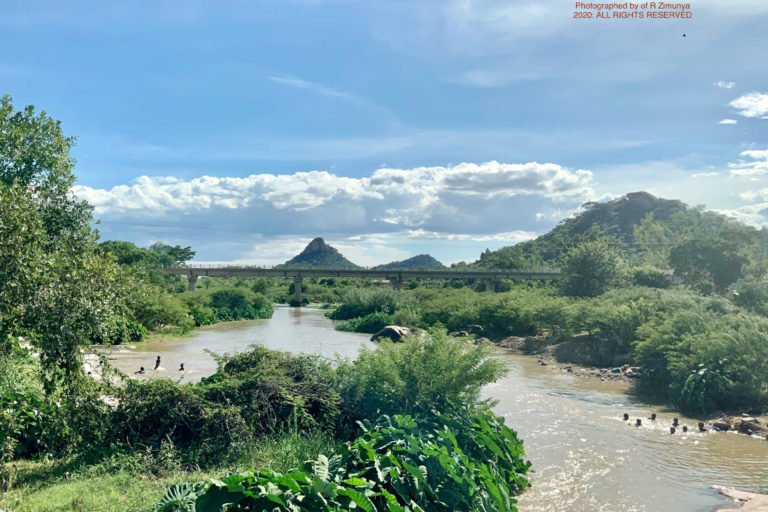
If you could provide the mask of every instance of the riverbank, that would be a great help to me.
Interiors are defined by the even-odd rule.
[[[605,511],[632,510],[639,512],[712,511],[726,500],[711,490],[713,484],[742,489],[760,490],[768,473],[768,443],[744,436],[693,432],[696,421],[662,407],[646,405],[631,395],[631,380],[601,380],[579,371],[591,369],[574,364],[570,373],[558,364],[543,366],[533,357],[509,350],[498,350],[498,357],[509,367],[509,374],[483,391],[484,397],[499,402],[494,411],[506,417],[507,424],[515,428],[525,442],[525,450],[537,470],[531,476],[533,485],[520,499],[520,512],[547,512],[560,509]],[[191,337],[138,345],[132,350],[118,350],[110,356],[114,365],[128,370],[162,355],[163,366],[169,366],[142,378],[175,377],[178,361],[197,371],[184,376],[184,381],[194,381],[215,371],[216,363],[206,351],[238,353],[255,344],[286,351],[310,353],[333,359],[335,353],[351,359],[356,357],[361,346],[374,350],[376,345],[368,341],[369,335],[334,330],[332,322],[319,309],[278,307],[272,319],[226,323],[196,330]],[[669,428],[674,416],[692,429],[688,432],[670,435]],[[631,426],[621,420],[623,412],[643,420],[642,428]],[[660,473],[667,477],[663,489],[657,484]],[[659,415],[656,423],[645,419],[655,412]]]
[[[736,501],[737,507],[726,506],[729,508],[720,508],[718,512],[768,512],[768,495],[747,492],[715,486],[714,489],[718,491],[721,495],[728,497]]]
[[[524,337],[511,336],[495,344],[509,351],[537,359],[538,364],[551,370],[571,374],[580,378],[596,379],[602,382],[609,381],[617,381],[627,383],[626,391],[630,392],[632,384],[639,374],[639,369],[626,364],[617,367],[603,368],[579,364],[571,361],[563,361],[558,358],[558,349],[562,344],[548,344],[546,338]],[[733,432],[768,440],[768,414],[763,415],[746,413],[734,414],[726,414],[722,412],[717,412],[698,419],[705,421],[705,428],[717,432]]]

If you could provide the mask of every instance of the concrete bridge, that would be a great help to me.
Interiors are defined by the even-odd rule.
[[[167,274],[187,276],[190,291],[194,291],[199,277],[273,277],[292,278],[294,282],[294,297],[297,302],[301,301],[302,282],[304,278],[319,277],[347,277],[388,279],[394,289],[400,289],[406,279],[480,279],[485,283],[486,291],[495,292],[496,283],[501,279],[522,280],[558,280],[561,276],[559,269],[512,270],[391,270],[354,269],[290,268],[279,268],[244,266],[189,265],[168,267],[164,269]]]

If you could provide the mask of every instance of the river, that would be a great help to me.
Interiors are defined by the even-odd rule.
[[[520,511],[646,511],[651,512],[710,511],[727,502],[710,488],[714,484],[750,490],[768,485],[768,442],[738,434],[708,433],[669,434],[669,427],[675,415],[694,431],[696,421],[657,407],[645,405],[628,395],[625,383],[586,378],[563,372],[552,366],[540,366],[534,358],[515,354],[499,353],[509,369],[507,376],[486,388],[486,395],[497,400],[496,412],[506,417],[507,423],[519,432],[534,469],[531,489],[520,498]],[[366,335],[336,331],[321,309],[278,307],[272,319],[222,324],[201,329],[184,339],[161,340],[115,348],[110,356],[115,366],[131,374],[143,365],[147,370],[142,379],[169,377],[185,381],[197,380],[216,371],[216,363],[207,350],[217,354],[242,351],[254,344],[280,350],[353,358],[361,347],[374,347]],[[160,369],[152,370],[157,354],[161,356]],[[632,425],[621,420],[623,412],[629,413]],[[643,418],[643,427],[634,427],[634,418]],[[659,414],[655,423],[646,418],[653,412]],[[178,371],[179,363],[184,363],[186,371]]]

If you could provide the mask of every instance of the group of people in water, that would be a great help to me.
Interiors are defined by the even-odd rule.
[[[678,428],[680,428],[679,419],[675,417],[670,428],[670,434],[675,434]],[[707,432],[708,430],[703,422],[698,422],[698,432]],[[642,422],[641,418],[637,418],[635,424],[636,427],[642,427]],[[655,422],[657,417],[656,413],[652,413],[648,419]],[[682,433],[687,433],[689,429],[687,425],[682,425]],[[623,421],[629,421],[629,414],[624,412],[623,417]]]
[[[161,357],[158,355],[155,362],[154,370],[158,370],[160,366],[161,361]],[[141,375],[146,373],[145,367],[141,366],[139,370],[133,373],[135,374],[139,374]],[[184,363],[180,363],[180,367],[179,367],[178,371],[182,372],[186,371],[184,365]]]

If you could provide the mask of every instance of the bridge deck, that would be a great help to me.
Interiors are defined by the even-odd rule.
[[[514,270],[389,270],[355,269],[288,268],[278,268],[239,266],[189,266],[166,267],[165,273],[195,277],[207,276],[212,277],[273,277],[296,278],[323,277],[360,277],[405,280],[409,278],[414,279],[430,278],[441,279],[488,279],[495,280],[504,279],[527,280],[558,280],[561,276],[559,269]]]

